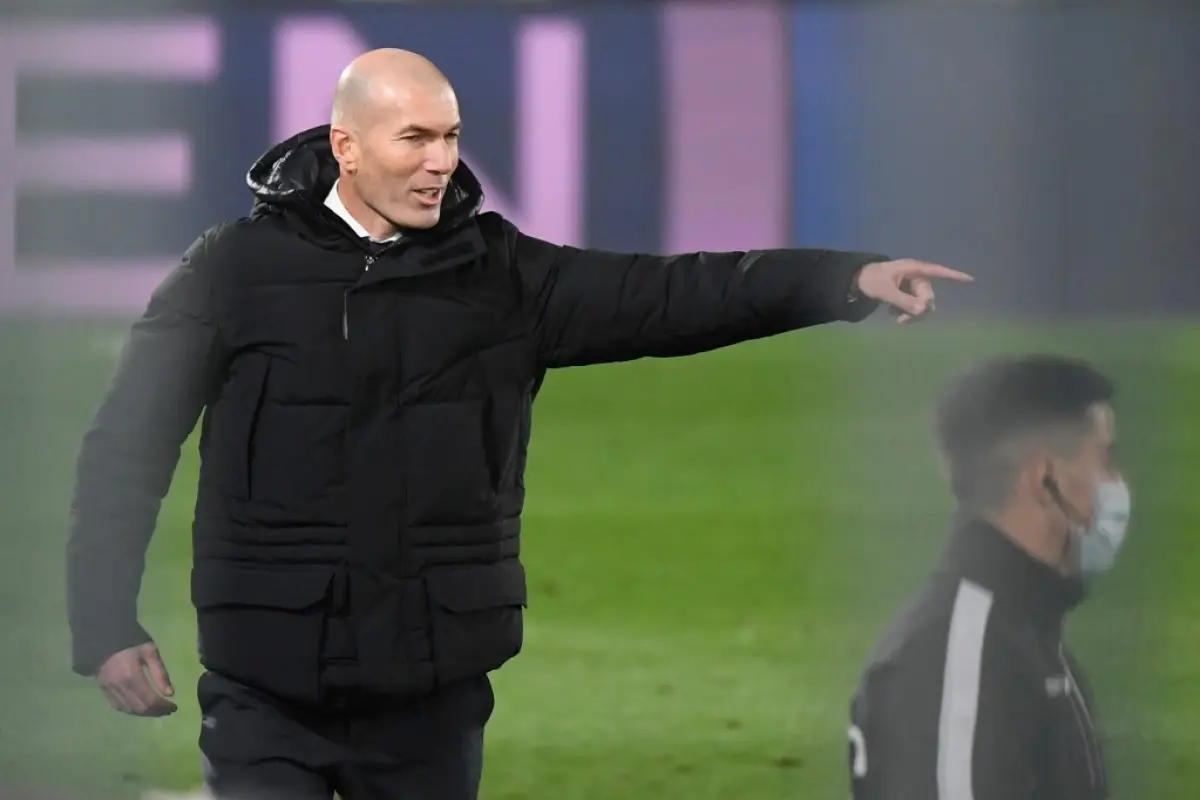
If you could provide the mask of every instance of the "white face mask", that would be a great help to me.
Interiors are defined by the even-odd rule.
[[[1091,523],[1085,529],[1081,528],[1075,532],[1079,546],[1079,565],[1081,574],[1087,577],[1098,575],[1111,569],[1125,540],[1131,507],[1131,494],[1127,484],[1122,479],[1100,482],[1095,489]]]

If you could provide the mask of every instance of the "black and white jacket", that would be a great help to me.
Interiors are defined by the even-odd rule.
[[[1081,580],[1067,578],[1027,554],[992,526],[974,519],[957,522],[938,567],[878,644],[867,665],[852,702],[850,766],[854,800],[1104,800],[1109,797],[1107,769],[1090,686],[1063,642],[1063,618],[1085,596]]]

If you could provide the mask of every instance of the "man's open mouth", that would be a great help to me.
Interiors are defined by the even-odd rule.
[[[431,205],[435,205],[441,202],[445,191],[444,187],[438,187],[434,188],[420,189],[414,191],[420,201],[424,204]]]

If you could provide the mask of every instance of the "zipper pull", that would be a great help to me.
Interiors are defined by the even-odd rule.
[[[364,272],[369,272],[370,267],[373,263],[376,257],[372,256],[368,256],[365,261]]]
[[[342,327],[343,339],[348,341],[348,296],[349,292],[343,292],[343,304]]]

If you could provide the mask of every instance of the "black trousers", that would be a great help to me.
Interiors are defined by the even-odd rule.
[[[201,677],[198,690],[202,719],[200,747],[203,756],[206,789],[220,800],[330,800],[335,793],[345,800],[477,800],[482,770],[484,729],[494,709],[494,695],[486,675],[416,700],[400,702],[344,697],[318,709],[285,703],[210,672]]]

